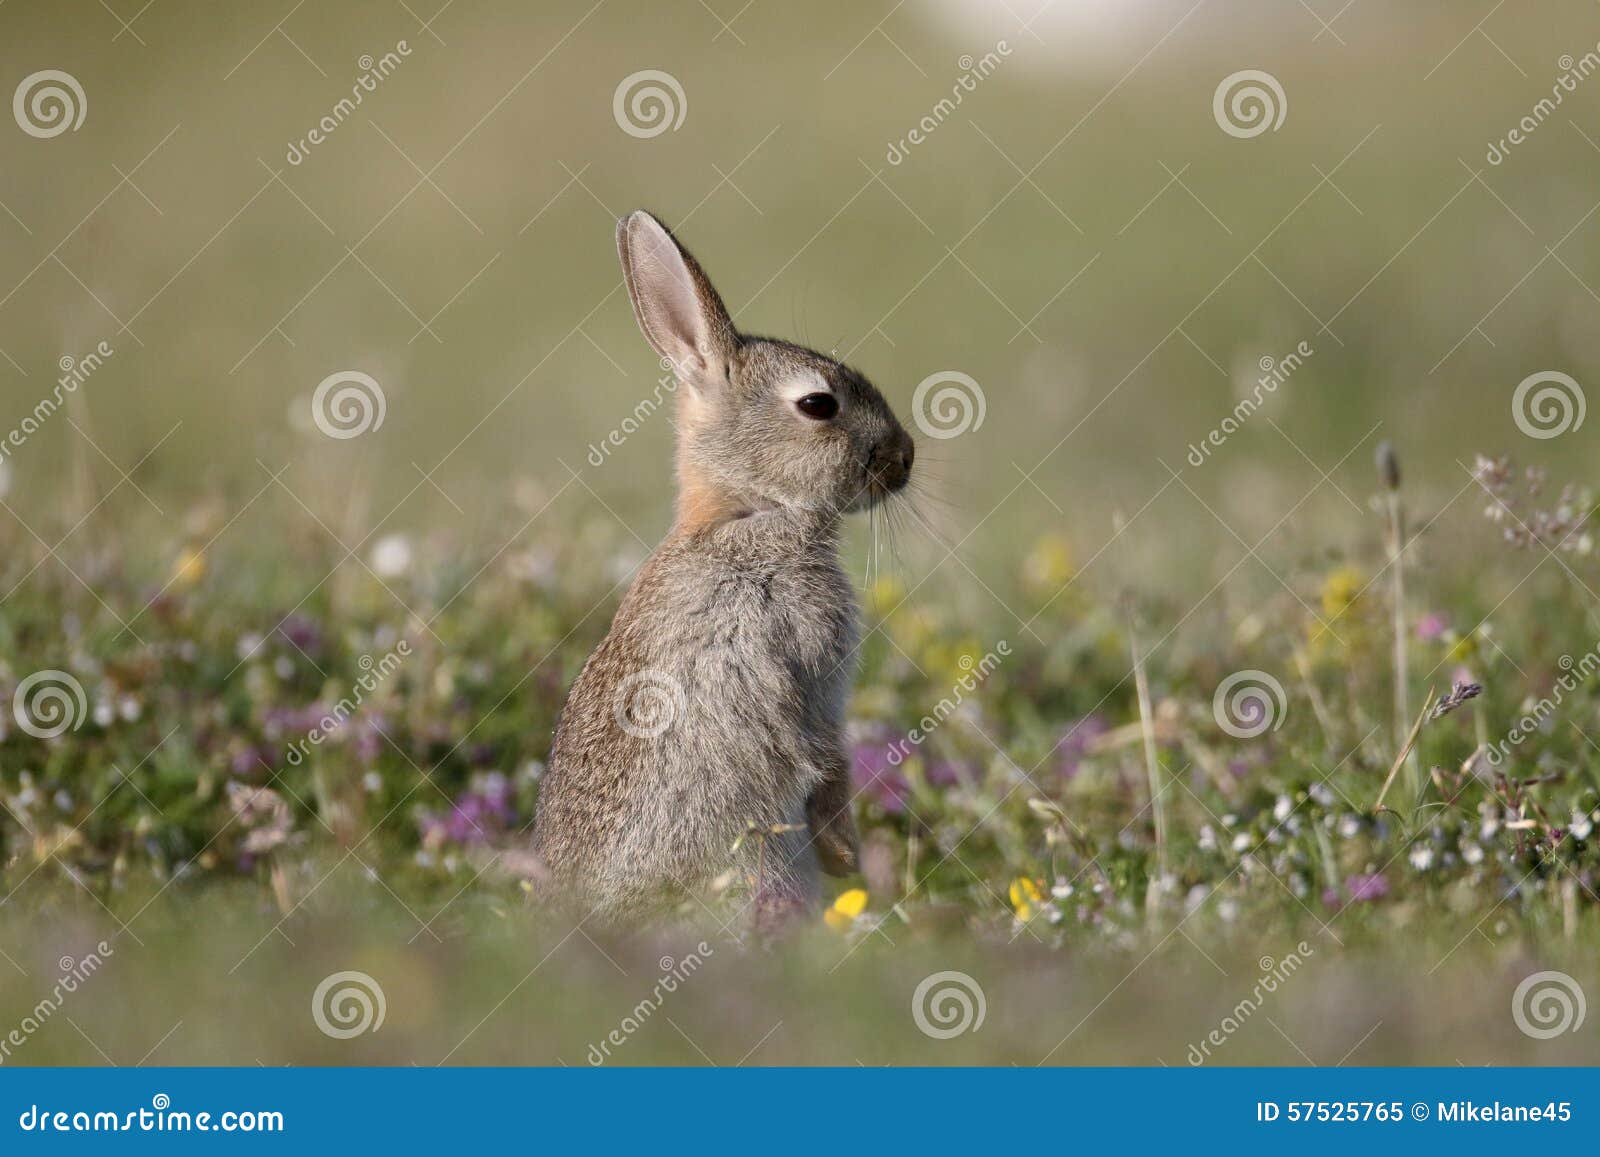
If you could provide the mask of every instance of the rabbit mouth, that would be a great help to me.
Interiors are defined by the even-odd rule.
[[[854,510],[866,510],[885,503],[903,491],[909,480],[909,472],[886,473],[880,470],[871,470],[866,473],[865,480],[850,508]]]

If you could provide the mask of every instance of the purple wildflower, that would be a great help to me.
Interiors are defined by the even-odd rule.
[[[1072,779],[1077,773],[1081,763],[1095,740],[1109,731],[1109,726],[1103,717],[1097,713],[1083,717],[1068,729],[1056,746],[1060,757],[1058,767],[1062,779]]]
[[[1432,641],[1441,637],[1450,627],[1449,617],[1439,612],[1431,612],[1422,616],[1415,627],[1417,639],[1424,641]]]
[[[910,789],[908,782],[898,766],[902,758],[890,758],[898,753],[903,754],[895,744],[905,740],[888,740],[881,729],[877,729],[854,744],[852,750],[852,779],[856,789],[891,814],[904,813]]]
[[[1324,903],[1331,907],[1339,907],[1344,902],[1354,903],[1375,901],[1388,895],[1389,887],[1384,877],[1380,874],[1354,874],[1344,881],[1344,897],[1342,901],[1338,889],[1331,888],[1326,890],[1323,895]]]
[[[477,777],[472,788],[458,796],[449,810],[443,814],[425,813],[420,817],[419,825],[424,842],[428,844],[451,843],[462,845],[486,844],[515,820],[515,814],[510,783],[503,774],[496,772]]]

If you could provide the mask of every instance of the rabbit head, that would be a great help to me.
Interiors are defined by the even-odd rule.
[[[680,518],[689,523],[716,521],[764,510],[791,508],[834,514],[866,508],[903,488],[909,479],[915,445],[877,389],[860,373],[823,354],[783,341],[740,334],[700,265],[653,215],[638,210],[618,222],[617,243],[625,280],[639,326],[650,344],[680,380],[679,433]]]

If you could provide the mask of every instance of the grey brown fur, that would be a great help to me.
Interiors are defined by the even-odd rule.
[[[819,891],[818,868],[848,875],[857,860],[844,721],[858,631],[853,589],[838,560],[839,519],[903,488],[911,467],[913,444],[877,390],[856,372],[823,355],[785,342],[739,335],[700,266],[653,217],[638,211],[618,223],[618,247],[637,320],[651,346],[672,364],[679,378],[678,516],[672,531],[644,565],[615,616],[610,632],[583,667],[561,715],[535,822],[535,849],[560,893],[582,907],[615,916],[650,910],[701,889],[728,870],[758,898],[804,903]],[[826,421],[806,416],[797,399],[817,392],[833,394],[838,413]]]

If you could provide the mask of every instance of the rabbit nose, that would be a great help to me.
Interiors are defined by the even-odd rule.
[[[875,467],[883,484],[888,490],[897,491],[906,485],[914,457],[914,446],[909,436],[902,431],[893,436],[889,442],[873,450],[869,465]]]

